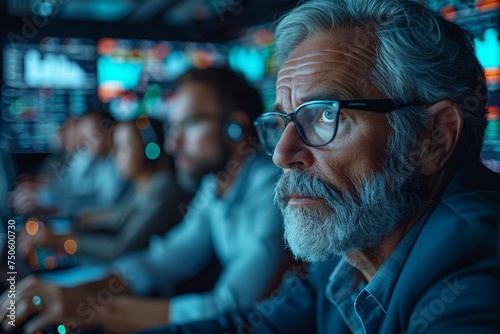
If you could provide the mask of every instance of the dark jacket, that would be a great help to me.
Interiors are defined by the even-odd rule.
[[[470,164],[462,169],[448,186],[420,232],[405,262],[395,285],[387,312],[379,328],[379,333],[500,333],[500,177],[479,164]],[[171,326],[144,333],[256,333],[260,334],[275,333],[350,333],[336,307],[327,300],[325,293],[325,288],[336,261],[332,261],[314,266],[307,280],[299,280],[294,276],[285,279],[278,294],[246,311],[228,313],[214,320],[179,326]]]

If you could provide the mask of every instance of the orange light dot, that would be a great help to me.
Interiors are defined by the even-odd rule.
[[[136,127],[140,130],[145,130],[150,124],[149,118],[147,116],[143,115],[142,115],[138,117],[135,122],[136,122]]]
[[[69,254],[75,254],[77,250],[77,244],[74,240],[70,239],[69,239],[65,241],[64,246],[65,251]]]
[[[26,223],[25,230],[26,228],[27,233],[31,235],[35,235],[38,232],[39,228],[38,221],[34,219],[29,219]]]

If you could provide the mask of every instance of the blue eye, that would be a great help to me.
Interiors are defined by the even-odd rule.
[[[333,122],[334,120],[334,114],[331,109],[326,109],[328,110],[324,110],[322,114],[322,121],[327,122]]]

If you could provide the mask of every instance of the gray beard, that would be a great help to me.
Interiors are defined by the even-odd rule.
[[[355,250],[365,250],[376,246],[383,238],[388,236],[404,223],[414,217],[423,205],[423,201],[420,195],[420,176],[415,170],[398,171],[393,164],[385,163],[381,171],[365,177],[360,181],[358,194],[342,193],[330,185],[316,177],[300,171],[291,171],[282,175],[276,186],[275,199],[283,214],[284,220],[284,236],[287,244],[296,258],[311,262],[317,262],[329,260],[336,255],[344,255],[348,252]],[[287,206],[290,194],[319,198],[326,200],[322,204],[311,206]]]

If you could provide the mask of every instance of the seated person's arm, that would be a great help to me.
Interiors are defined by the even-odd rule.
[[[284,264],[288,262],[288,255],[282,241],[282,225],[281,214],[274,206],[268,205],[260,205],[260,210],[252,215],[250,219],[233,222],[237,224],[250,225],[248,231],[250,231],[245,239],[240,240],[239,248],[232,251],[231,258],[222,263],[223,270],[219,277],[213,290],[203,293],[182,295],[173,297],[171,301],[169,316],[172,323],[182,323],[212,318],[230,310],[249,306],[255,301],[265,296],[279,279],[285,268]],[[217,229],[211,233],[218,233]]]
[[[119,206],[114,206],[109,208],[100,208],[95,210],[82,212],[77,215],[73,218],[75,224],[78,229],[82,229],[103,228],[107,227],[109,222],[115,222],[117,215],[116,210],[119,209]]]
[[[175,292],[175,287],[186,280],[193,277],[203,269],[213,258],[213,254],[209,224],[201,216],[188,213],[184,220],[172,228],[162,237],[157,236],[152,238],[147,249],[131,253],[119,258],[113,262],[112,267],[128,282],[133,295],[144,296],[155,294],[168,296]]]
[[[23,229],[18,239],[19,244],[18,249],[19,254],[26,256],[34,249],[39,246],[46,247],[62,248],[67,240],[71,239],[72,240],[77,241],[77,236],[75,233],[71,233],[58,235],[53,233],[49,226],[39,227],[34,236]]]
[[[147,251],[136,253],[137,257],[124,258],[117,266],[119,277],[115,274],[97,282],[93,282],[74,288],[65,288],[44,282],[32,276],[18,283],[16,297],[17,308],[16,325],[20,326],[32,316],[39,313],[40,316],[29,321],[26,325],[26,332],[42,329],[51,324],[70,323],[83,329],[104,327],[111,329],[117,326],[126,331],[125,326],[135,329],[157,325],[168,321],[168,300],[141,299],[125,295],[130,291],[137,295],[154,293],[166,286],[174,286],[183,280],[193,276],[209,262],[213,255],[211,247],[209,226],[201,218],[195,215],[174,228],[160,243],[156,243]],[[0,312],[0,322],[7,323],[7,307],[10,301],[6,292],[0,299],[0,304],[3,308]],[[32,302],[33,295],[41,296],[43,309],[36,309]],[[131,311],[125,322],[122,316],[126,307]],[[147,317],[140,310],[149,312]]]
[[[178,207],[183,197],[169,188],[159,191],[151,195],[149,202],[139,210],[135,206],[132,210],[121,208],[126,214],[119,217],[121,227],[115,234],[107,233],[88,233],[82,232],[77,235],[77,242],[79,251],[83,254],[90,255],[106,260],[112,260],[128,251],[139,249],[146,247],[151,236],[157,233],[166,231],[176,224],[181,220],[181,213]]]
[[[139,298],[129,295],[117,295],[105,310],[105,315],[102,319],[99,327],[104,329],[109,332],[124,333],[163,325],[168,323],[168,311],[169,303],[168,299]]]
[[[118,332],[123,332],[129,329],[145,328],[165,323],[168,312],[168,300],[139,299],[132,297],[126,282],[117,273],[112,273],[106,277],[100,280],[88,283],[72,288],[66,288],[45,282],[32,275],[19,282],[16,288],[15,297],[7,291],[0,297],[0,304],[3,308],[0,312],[0,321],[5,332],[11,331],[16,328],[8,322],[12,320],[9,316],[9,306],[15,301],[16,309],[15,327],[24,326],[23,333],[32,333],[38,330],[42,330],[51,325],[67,324],[73,329],[78,328],[82,329],[103,328],[109,331]],[[36,306],[33,300],[34,295],[41,299],[40,305]]]
[[[249,308],[232,311],[213,319],[180,325],[173,325],[156,328],[140,332],[142,334],[194,334],[217,333],[247,333],[260,334],[283,333],[314,333],[316,329],[315,319],[316,301],[316,294],[324,291],[314,286],[318,284],[309,278],[305,278],[307,274],[302,269],[289,273],[285,276],[281,284],[270,297]],[[327,278],[331,270],[329,265],[326,271],[314,269],[311,275],[316,275],[320,274]]]
[[[120,274],[113,270],[107,275],[107,276],[99,280],[92,281],[79,285],[78,288],[89,290],[96,290],[107,289],[112,290],[113,294],[122,294],[127,295],[131,294],[131,291],[126,280],[122,278]]]

